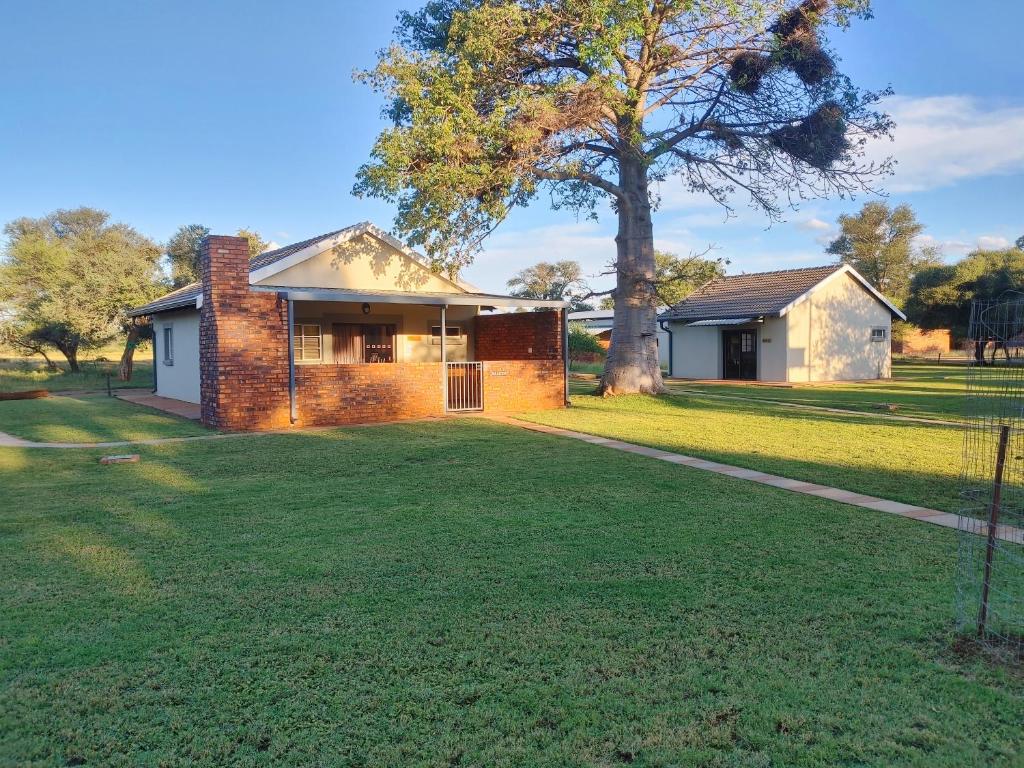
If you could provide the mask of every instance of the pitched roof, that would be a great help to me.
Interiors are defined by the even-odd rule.
[[[369,222],[362,222],[357,224],[310,238],[302,241],[258,254],[250,260],[250,274],[284,261],[308,248],[343,235],[353,237],[363,234],[369,234],[382,240],[419,263],[423,264],[421,257]],[[134,308],[127,313],[130,317],[144,316],[160,312],[190,307],[194,308],[202,292],[201,282],[195,282],[180,288],[142,306]],[[460,281],[454,285],[465,290],[473,289],[471,285]],[[289,265],[281,264],[282,268]]]
[[[842,268],[839,264],[826,266],[727,276],[715,279],[706,284],[663,314],[662,319],[703,320],[776,315],[793,301]]]
[[[195,308],[197,300],[202,292],[201,282],[194,282],[173,291],[157,299],[142,306],[131,309],[126,314],[130,317],[138,317],[181,308]]]
[[[720,277],[709,282],[661,315],[661,319],[669,319],[693,321],[777,316],[786,312],[792,304],[803,297],[828,278],[840,272],[848,274],[897,318],[906,319],[904,314],[889,301],[861,275],[849,265],[841,264]]]

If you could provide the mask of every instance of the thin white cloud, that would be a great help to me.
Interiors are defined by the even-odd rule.
[[[896,122],[893,142],[879,140],[870,147],[870,155],[879,158],[890,155],[897,160],[895,175],[884,185],[889,191],[897,193],[916,192],[948,186],[969,178],[1024,172],[1024,106],[985,107],[979,100],[966,96],[936,96],[932,97],[890,97],[882,105]]]
[[[977,240],[977,245],[979,249],[988,250],[996,250],[1009,248],[1011,244],[1010,239],[1000,236],[982,235]]]
[[[831,231],[835,226],[818,218],[813,217],[808,219],[796,222],[797,229],[808,231]]]

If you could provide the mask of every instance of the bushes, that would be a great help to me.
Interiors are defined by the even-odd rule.
[[[605,355],[605,350],[594,335],[588,332],[582,323],[576,322],[569,324],[568,345],[570,360],[585,362],[603,362]]]

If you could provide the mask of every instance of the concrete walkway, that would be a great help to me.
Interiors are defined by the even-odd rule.
[[[198,421],[201,417],[201,406],[197,404],[155,395],[150,390],[115,390],[114,394],[117,398],[140,405],[191,420]]]
[[[569,438],[600,446],[711,472],[778,488],[916,520],[954,529],[961,527],[961,516],[937,510],[871,496],[841,489],[788,478],[626,442],[520,420],[509,417],[492,416],[494,421],[546,434]],[[997,526],[996,534],[999,539],[1024,545],[1024,529],[1008,526]],[[974,528],[979,528],[976,520],[971,519]]]

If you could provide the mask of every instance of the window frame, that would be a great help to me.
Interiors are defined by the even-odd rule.
[[[463,329],[461,324],[452,325],[446,324],[446,336],[445,334],[446,343],[452,343],[459,344],[464,343],[464,338]],[[429,325],[429,335],[431,340],[431,344],[439,346],[441,340],[440,325]],[[456,333],[450,333],[454,330]]]
[[[888,337],[888,330],[884,327],[872,327],[870,335],[870,343],[884,343]],[[877,337],[875,333],[879,334]]]
[[[161,339],[162,351],[162,363],[166,366],[174,366],[174,341],[173,324],[166,323],[162,325],[162,335]]]
[[[293,358],[296,364],[314,364],[323,362],[323,328],[322,323],[308,321],[296,320],[293,325]],[[312,339],[316,339],[316,357],[306,357],[307,347],[311,345]],[[316,334],[306,334],[306,329],[316,328]]]

